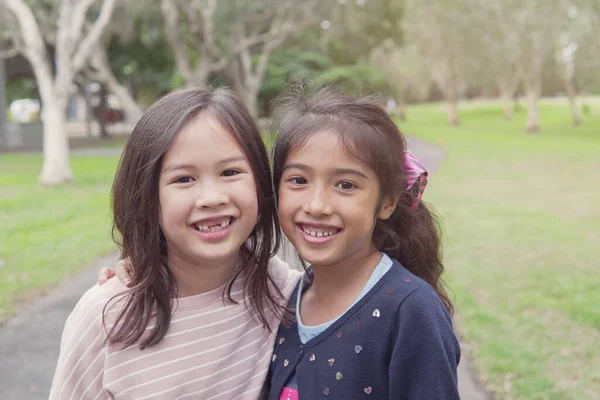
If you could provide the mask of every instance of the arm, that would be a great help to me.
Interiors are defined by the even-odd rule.
[[[84,400],[98,398],[111,398],[112,396],[103,389],[103,377],[105,354],[104,341],[106,337],[102,324],[102,312],[106,300],[105,291],[97,286],[85,293],[65,323],[61,342],[60,353],[49,397],[51,400],[58,399],[71,399]]]
[[[450,400],[459,399],[457,380],[457,368],[460,357],[460,347],[452,328],[451,319],[434,290],[428,286],[423,286],[412,293],[405,299],[398,311],[398,330],[389,368],[390,382],[390,399],[407,399]]]

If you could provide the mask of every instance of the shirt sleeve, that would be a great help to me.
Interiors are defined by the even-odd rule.
[[[66,321],[61,340],[59,359],[55,372],[49,398],[53,400],[62,400],[75,399],[80,400],[113,398],[110,394],[103,389],[103,374],[106,348],[104,344],[106,337],[102,322],[102,314],[107,300],[106,289],[96,286],[84,294]]]
[[[285,305],[289,301],[303,273],[300,271],[292,269],[290,265],[277,256],[275,256],[270,259],[269,271],[275,283],[285,298]]]
[[[449,400],[460,399],[458,391],[457,376],[457,368],[460,358],[460,347],[457,339],[453,331],[451,319],[435,291],[430,286],[423,286],[410,294],[400,307],[398,313],[398,328],[396,341],[394,346],[389,369],[390,399],[406,399],[413,400],[422,399],[435,400],[440,399]]]

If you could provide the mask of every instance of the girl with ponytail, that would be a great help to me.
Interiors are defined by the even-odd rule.
[[[326,397],[334,399],[459,399],[456,375],[461,350],[453,331],[451,317],[453,309],[441,279],[443,269],[438,221],[430,208],[421,200],[427,181],[427,174],[421,162],[406,150],[406,141],[384,109],[374,99],[348,96],[326,88],[311,96],[296,93],[283,100],[273,155],[273,169],[279,219],[282,230],[309,266],[289,304],[295,311],[295,319],[280,326],[272,359],[269,381],[269,399],[314,399]]]

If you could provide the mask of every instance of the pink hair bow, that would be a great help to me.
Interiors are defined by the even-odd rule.
[[[413,202],[410,208],[411,210],[415,210],[422,198],[423,193],[427,184],[427,179],[428,173],[425,168],[422,161],[407,150],[405,153],[404,165],[407,173],[407,190],[413,194]],[[416,187],[416,191],[412,189]],[[414,185],[418,184],[418,186]]]

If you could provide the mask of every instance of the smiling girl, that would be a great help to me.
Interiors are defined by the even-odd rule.
[[[281,124],[274,150],[274,178],[280,223],[284,233],[310,267],[289,303],[296,311],[295,323],[280,326],[271,368],[269,400],[330,398],[335,399],[458,399],[457,376],[460,348],[453,331],[450,315],[452,307],[440,278],[443,270],[438,228],[433,215],[421,200],[427,174],[418,160],[407,152],[404,139],[383,108],[372,99],[347,96],[326,88],[309,97],[294,96],[283,107]]]
[[[284,307],[298,279],[298,274],[277,258],[270,259],[279,246],[280,234],[277,225],[267,154],[256,125],[243,103],[231,91],[194,89],[173,92],[152,105],[137,124],[125,148],[113,186],[114,227],[123,258],[128,258],[132,268],[132,284],[129,290],[116,278],[85,293],[66,322],[57,366],[50,395],[50,399],[185,399],[254,399],[258,397],[270,364],[276,327],[284,313]]]

